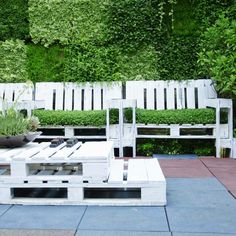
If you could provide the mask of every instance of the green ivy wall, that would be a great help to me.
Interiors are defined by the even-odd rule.
[[[17,82],[29,79],[35,82],[40,81],[106,81],[138,79],[155,80],[161,79],[166,80],[172,79],[177,80],[200,78],[201,72],[197,64],[199,48],[199,37],[203,31],[214,23],[220,13],[231,5],[234,1],[225,0],[169,0],[60,0],[1,0],[0,8],[0,82]]]

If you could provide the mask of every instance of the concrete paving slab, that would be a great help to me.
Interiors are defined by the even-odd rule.
[[[167,190],[176,190],[181,191],[191,189],[189,190],[198,191],[203,191],[222,190],[226,190],[226,188],[215,178],[167,178]]]
[[[1,216],[13,205],[0,205],[0,216]]]
[[[177,158],[177,160],[182,159],[180,160],[185,159],[196,159],[198,156],[194,154],[153,154],[153,158],[162,159],[172,159],[176,160]]]
[[[89,206],[86,211],[84,216],[79,226],[79,229],[96,230],[107,230],[114,231],[112,230],[127,231],[160,231],[165,232],[169,231],[165,212],[164,207],[109,207]]]
[[[135,231],[103,231],[85,230],[78,230],[76,234],[76,236],[122,236],[120,235],[125,236],[171,236],[171,232],[147,232],[141,231],[143,232]]]
[[[194,207],[199,208],[197,207],[208,208],[212,208],[219,207],[217,208],[226,207],[234,207],[234,208],[236,212],[236,201],[234,198],[228,191],[224,190],[202,191],[194,191],[190,189],[188,190],[180,190],[182,191],[176,190],[168,191],[167,194],[167,198],[168,202],[167,203],[169,207],[189,207],[193,208]]]
[[[0,235],[3,236],[73,236],[75,235],[75,231],[61,230],[9,230],[5,229],[7,230],[0,230]]]
[[[220,233],[224,234],[228,233],[236,233],[236,226],[235,222],[236,214],[235,208],[228,207],[222,208],[224,207],[216,208],[182,208],[170,207],[166,206],[167,214],[169,221],[171,231],[177,232],[212,233]]]
[[[56,229],[75,230],[84,213],[86,207],[80,206],[26,206],[16,205],[7,211],[0,219],[0,228],[3,229]]]
[[[213,177],[213,175],[211,174],[207,168],[203,167],[198,168],[182,167],[162,167],[162,170],[166,178],[206,178]]]
[[[222,233],[224,234],[208,233],[186,233],[180,232],[182,233],[177,232],[173,232],[172,235],[173,236],[236,236],[236,234],[228,234]]]

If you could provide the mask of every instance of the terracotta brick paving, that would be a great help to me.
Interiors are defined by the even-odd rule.
[[[178,159],[168,160],[160,159],[159,162],[163,171],[165,177],[174,178],[198,178],[209,177],[213,177],[213,176],[202,162],[198,159],[188,159],[190,160],[182,159]]]

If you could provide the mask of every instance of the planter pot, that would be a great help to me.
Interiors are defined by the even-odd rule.
[[[30,132],[26,134],[22,134],[14,136],[0,136],[0,147],[12,148],[15,147],[20,147],[36,139],[42,132]]]

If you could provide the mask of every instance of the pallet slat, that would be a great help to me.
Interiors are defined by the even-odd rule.
[[[109,176],[108,183],[115,183],[113,184],[119,183],[123,183],[123,175],[124,165],[124,161],[122,160],[114,160],[113,162],[112,160],[110,174]]]
[[[67,158],[82,145],[82,142],[78,142],[78,143],[71,147],[65,147],[58,151],[54,154],[51,157],[51,159],[59,160]]]
[[[128,164],[128,170],[127,183],[144,183],[148,181],[148,178],[145,165],[145,161],[146,160],[142,159],[137,160],[129,159]]]

